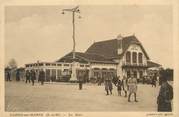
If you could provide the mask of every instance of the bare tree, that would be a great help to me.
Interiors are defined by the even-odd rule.
[[[12,69],[16,69],[17,67],[17,63],[15,59],[13,57],[8,63],[9,68]]]

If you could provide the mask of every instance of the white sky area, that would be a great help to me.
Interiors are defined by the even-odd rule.
[[[84,52],[89,46],[95,42],[105,40],[114,39],[120,34],[123,36],[135,35],[143,45],[149,56],[151,60],[158,63],[163,65],[164,67],[168,67],[173,68],[173,56],[172,23],[172,6],[163,5],[159,6],[159,5],[152,6],[148,5],[135,6],[125,5],[127,6],[111,5],[93,5],[91,6],[80,6],[81,14],[80,12],[81,19],[78,18],[79,15],[76,16],[76,51]],[[23,66],[27,63],[35,62],[38,60],[43,61],[52,62],[58,59],[66,54],[72,50],[73,41],[72,40],[72,13],[66,12],[63,16],[60,11],[64,8],[72,8],[75,6],[6,6],[5,11],[5,59],[6,65],[10,59],[13,58],[18,62],[18,66]]]

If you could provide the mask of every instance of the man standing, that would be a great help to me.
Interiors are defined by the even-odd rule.
[[[30,73],[27,69],[26,74],[26,83],[29,81],[30,84]]]
[[[79,79],[78,77],[79,83],[79,90],[82,90],[83,81],[83,77],[82,73],[79,73]]]
[[[31,70],[31,76],[30,74],[32,83],[33,87],[34,85],[34,81],[36,78],[36,74],[34,70]]]
[[[122,83],[122,88],[125,94],[125,97],[127,97],[127,93],[128,87],[127,80],[126,76],[123,76]]]
[[[39,80],[41,83],[42,86],[44,84],[45,76],[45,72],[42,70],[44,69],[42,69],[39,74]]]
[[[156,87],[156,77],[154,76],[152,76],[152,87]]]
[[[158,111],[161,112],[170,112],[172,111],[171,102],[172,98],[173,100],[173,87],[167,82],[167,78],[165,77],[163,77],[161,81],[161,86],[157,100],[158,107]]]
[[[18,69],[16,72],[16,81],[20,81],[20,73]]]
[[[112,93],[112,88],[113,90],[112,81],[112,76],[111,78],[109,74],[107,75],[105,75],[105,80],[104,85],[105,83],[105,89],[107,94],[105,95],[109,95],[109,90],[111,95]]]
[[[120,95],[121,97],[121,85],[122,83],[119,76],[118,79],[118,80],[116,84],[118,95],[119,96]]]
[[[108,76],[109,80],[108,85],[110,92],[111,96],[112,94],[113,87],[112,82],[112,78],[113,80],[112,75],[108,74]]]
[[[136,98],[137,86],[137,78],[134,78],[134,74],[131,74],[131,76],[128,80],[129,91],[128,102],[130,102],[130,98],[133,93],[134,95],[135,102],[138,102]]]
[[[11,81],[11,75],[10,70],[6,72],[7,74],[7,81]]]

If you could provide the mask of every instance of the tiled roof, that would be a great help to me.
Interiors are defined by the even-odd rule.
[[[79,59],[82,59],[87,62],[91,62],[104,63],[114,63],[114,64],[116,63],[108,59],[103,56],[95,54],[88,53],[76,52],[75,53],[75,57]],[[73,53],[71,52],[69,53],[63,57],[56,61],[58,62],[62,62],[63,60],[67,60],[68,58],[69,62],[71,59],[72,61]]]
[[[119,55],[118,56],[117,50],[120,45],[121,45],[121,41],[117,39],[113,39],[104,41],[96,42],[89,47],[85,53],[96,54],[104,56],[106,58],[117,58],[123,56],[124,52],[128,49],[129,45],[133,43],[138,44],[142,49],[148,60],[149,58],[141,43],[139,41],[134,35],[130,36],[124,37],[122,39],[122,47],[123,53],[122,53]]]
[[[161,65],[157,63],[151,61],[147,61],[147,65],[149,68],[152,67],[160,67]]]

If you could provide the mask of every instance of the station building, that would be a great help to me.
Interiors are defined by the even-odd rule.
[[[120,76],[121,79],[124,76],[129,77],[133,73],[135,77],[139,79],[148,74],[147,70],[151,67],[152,64],[152,67],[158,67],[162,66],[158,64],[151,61],[141,42],[137,39],[135,35],[127,36],[128,37],[123,37],[119,35],[116,39],[107,40],[103,41],[95,42],[84,52],[75,52],[75,60],[73,58],[73,53],[71,52],[62,57],[56,61],[51,63],[47,62],[40,62],[28,64],[25,65],[27,70],[35,69],[38,72],[39,69],[43,69],[45,70],[46,78],[47,82],[50,78],[59,79],[63,76],[68,75],[70,76],[72,72],[72,65],[75,65],[77,76],[78,78],[79,74],[83,74],[84,75],[86,80],[94,79],[103,78],[108,74],[110,74],[116,76]],[[74,60],[76,64],[71,64],[73,63]]]

